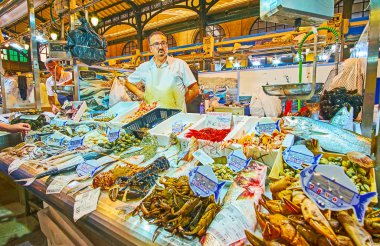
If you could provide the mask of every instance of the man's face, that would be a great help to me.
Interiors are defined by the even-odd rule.
[[[167,56],[168,52],[167,38],[165,36],[158,34],[154,35],[150,38],[150,50],[154,57],[158,58],[162,58]]]

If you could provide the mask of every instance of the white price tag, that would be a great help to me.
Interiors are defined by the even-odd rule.
[[[120,129],[112,129],[108,128],[107,135],[109,142],[112,142],[118,139],[120,135]]]
[[[207,233],[212,235],[214,239],[218,241],[222,245],[229,245],[242,239],[246,238],[244,230],[250,230],[251,227],[246,219],[244,214],[240,212],[238,208],[233,205],[229,205],[221,210],[217,215],[211,224],[207,231]]]
[[[223,129],[229,129],[231,128],[232,120],[232,115],[231,113],[221,112],[211,112],[206,114],[206,128],[212,128],[220,130]]]
[[[204,150],[199,149],[192,154],[194,158],[201,162],[204,165],[209,165],[215,162],[214,161],[214,160],[203,151]]]
[[[100,188],[96,188],[98,189],[91,190],[87,192],[83,193],[80,194],[75,197],[74,209],[74,213],[73,218],[75,222],[79,219],[85,215],[90,213],[96,210],[98,201],[100,194]]]
[[[25,135],[24,142],[27,143],[33,143],[36,139],[37,141],[38,136],[35,131],[29,131],[31,132],[27,132],[29,133]]]
[[[8,167],[8,174],[10,174],[19,168],[22,164],[26,163],[26,160],[17,158],[17,159],[14,160]]]
[[[74,179],[76,175],[69,175],[67,176],[56,176],[47,188],[46,193],[47,194],[52,194],[59,193]]]

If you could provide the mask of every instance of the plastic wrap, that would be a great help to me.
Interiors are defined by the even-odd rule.
[[[72,58],[78,58],[82,62],[88,65],[93,65],[91,64],[102,62],[106,60],[106,50],[107,44],[105,39],[101,37],[93,30],[85,19],[81,18],[80,20],[82,24],[76,29],[68,33],[67,44],[66,49],[71,52]]]

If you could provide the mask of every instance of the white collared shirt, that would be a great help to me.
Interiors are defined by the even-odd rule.
[[[56,82],[57,86],[61,86],[62,85],[66,82],[72,79],[72,74],[71,72],[67,72],[62,70],[61,73],[61,75],[59,81]],[[54,96],[55,92],[53,90],[54,83],[53,76],[50,76],[46,81],[46,89],[48,96]]]
[[[185,98],[186,88],[196,82],[196,80],[187,63],[181,59],[170,57],[168,56],[166,61],[159,69],[153,59],[140,65],[135,72],[128,77],[128,81],[132,83],[137,83],[141,81],[145,84],[144,100],[149,104],[157,101],[162,108],[168,108],[179,109],[186,112],[186,107]]]

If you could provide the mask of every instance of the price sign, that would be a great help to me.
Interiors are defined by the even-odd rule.
[[[193,157],[199,161],[204,165],[209,165],[215,162],[214,161],[214,160],[203,151],[204,150],[199,149],[196,151],[192,153]]]
[[[280,131],[280,120],[276,121],[278,122],[272,123],[260,123],[259,121],[255,127],[255,130],[257,134],[267,133],[268,134],[272,134],[275,130]]]
[[[185,125],[184,123],[180,122],[176,122],[172,124],[172,133],[177,134],[181,134],[179,133],[183,132]]]
[[[74,137],[69,141],[68,148],[70,150],[74,150],[82,146],[83,146],[84,139],[84,135],[83,137],[76,136]]]
[[[217,112],[209,112],[211,113],[207,113],[205,121],[206,121],[206,128],[212,128],[220,130],[223,129],[230,129],[232,124],[232,115],[231,113]]]
[[[26,163],[26,161],[27,160],[23,159],[16,158],[8,167],[8,174],[10,174],[19,168],[22,164]]]
[[[194,193],[198,196],[203,197],[207,197],[213,195],[216,202],[218,201],[219,197],[220,191],[225,184],[225,182],[218,183],[218,179],[213,171],[211,166],[199,166],[201,167],[196,167],[191,170],[189,174],[189,183],[190,187]]]
[[[96,172],[102,165],[98,161],[94,160],[88,160],[83,163],[79,165],[78,166],[76,170],[77,173],[79,177],[86,176],[93,177]]]
[[[112,142],[118,139],[120,135],[120,129],[112,129],[108,128],[107,135],[108,140],[111,142]]]
[[[100,194],[100,188],[96,188],[98,189],[91,190],[80,194],[75,197],[74,209],[74,213],[73,218],[75,222],[83,216],[96,210],[97,205]]]
[[[295,145],[286,149],[283,153],[283,158],[286,163],[294,169],[297,170],[302,170],[304,167],[304,165],[314,165],[318,164],[320,159],[322,156],[321,154],[314,156],[312,152],[305,147],[307,146],[301,145]]]
[[[238,172],[242,170],[248,166],[252,159],[252,158],[247,159],[241,149],[237,150],[236,150],[229,154],[228,159],[227,157],[228,167],[235,172]]]
[[[67,120],[60,119],[58,118],[54,118],[50,123],[50,124],[58,126],[65,126],[67,124]]]
[[[47,139],[47,145],[58,146],[62,146],[63,144],[63,140],[64,142],[65,137],[50,135]]]
[[[81,121],[85,121],[90,120],[93,118],[93,114],[91,113],[84,113],[81,117]]]
[[[52,180],[52,181],[47,188],[46,193],[47,194],[54,194],[59,193],[74,179],[76,175],[74,174],[75,175],[57,176]]]
[[[365,194],[359,194],[357,187],[345,173],[343,167],[332,165],[313,165],[300,172],[300,180],[302,188],[306,195],[322,210],[328,209],[334,211],[346,210],[352,208],[353,208],[354,213],[360,223],[363,223],[363,221],[366,209],[373,197],[378,194],[375,192],[369,192]]]
[[[24,139],[25,143],[32,143],[38,139],[38,136],[36,132],[35,131],[30,131],[27,135],[26,134]]]

